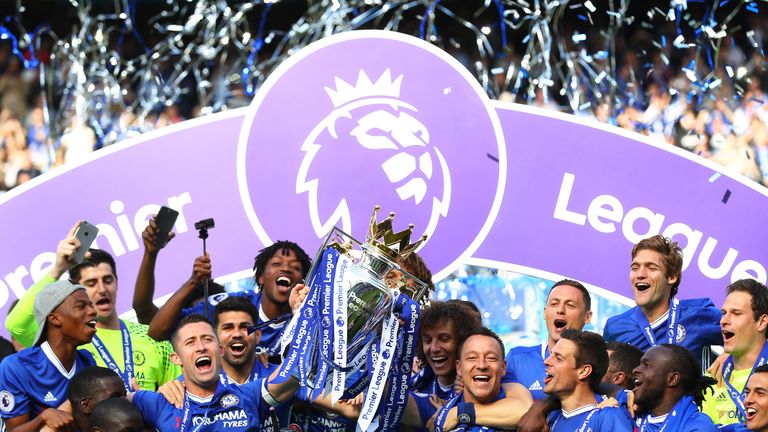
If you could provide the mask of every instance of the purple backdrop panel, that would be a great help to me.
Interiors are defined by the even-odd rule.
[[[20,295],[46,272],[53,260],[57,244],[77,220],[84,219],[100,227],[97,245],[115,255],[120,285],[118,303],[120,313],[130,309],[134,283],[143,252],[140,234],[146,226],[146,220],[164,204],[181,211],[175,227],[177,235],[162,252],[158,260],[157,296],[168,294],[181,285],[191,273],[194,258],[202,253],[202,245],[194,228],[194,222],[209,217],[215,217],[216,227],[210,231],[208,246],[215,274],[220,275],[249,268],[256,253],[263,246],[252,231],[242,210],[235,175],[235,146],[244,112],[240,111],[167,128],[95,153],[94,159],[82,165],[52,172],[4,196],[0,213],[0,305],[5,305]]]
[[[375,205],[381,205],[383,214],[396,212],[395,230],[401,230],[414,223],[413,240],[425,232],[430,236],[424,254],[436,272],[451,267],[474,251],[492,224],[503,194],[505,169],[503,136],[497,117],[479,85],[455,59],[422,41],[387,32],[365,31],[342,34],[315,44],[315,49],[298,52],[272,74],[255,99],[251,113],[245,121],[238,160],[238,173],[245,207],[254,229],[265,244],[285,235],[317,243],[334,225],[363,240]],[[502,156],[502,165],[486,155]],[[286,224],[286,216],[294,223]]]
[[[94,154],[88,162],[44,175],[0,198],[0,309],[19,296],[49,269],[57,243],[77,220],[84,219],[101,227],[98,245],[116,255],[120,280],[119,312],[129,311],[135,278],[143,252],[140,236],[149,216],[164,204],[181,211],[175,229],[178,235],[159,256],[156,298],[171,293],[188,277],[194,259],[202,250],[193,222],[212,216],[217,222],[208,239],[215,275],[227,275],[251,268],[256,251],[275,240],[293,239],[313,255],[330,226],[336,225],[362,239],[374,204],[396,213],[395,229],[415,223],[414,237],[426,232],[430,237],[420,252],[439,280],[471,257],[502,262],[574,278],[631,297],[628,276],[630,246],[641,238],[660,232],[678,239],[685,248],[686,266],[680,291],[683,297],[711,296],[717,305],[722,301],[724,287],[733,279],[750,276],[765,282],[768,234],[760,229],[768,212],[767,190],[747,181],[735,180],[707,161],[670,147],[653,145],[639,136],[570,116],[489,101],[472,76],[454,59],[423,41],[395,33],[363,31],[329,37],[293,55],[270,76],[249,108],[198,119],[138,137]]]
[[[519,106],[498,109],[506,137],[509,159],[509,174],[505,198],[496,223],[475,256],[536,268],[588,282],[626,296],[632,296],[628,277],[632,245],[643,238],[660,232],[677,240],[684,249],[685,267],[680,290],[681,297],[711,297],[717,306],[721,304],[726,286],[733,280],[750,277],[766,281],[768,231],[758,229],[768,210],[764,188],[748,180],[741,182],[720,173],[719,168],[688,153],[666,145],[657,146],[638,140],[640,136],[588,121]]]

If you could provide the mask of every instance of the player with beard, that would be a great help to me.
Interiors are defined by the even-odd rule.
[[[633,247],[631,255],[630,280],[637,306],[623,313],[608,319],[603,332],[606,341],[616,341],[628,343],[644,351],[662,343],[670,343],[684,346],[701,359],[700,363],[706,367],[710,364],[709,345],[722,345],[724,339],[717,324],[721,314],[708,298],[678,300],[676,296],[682,275],[683,257],[682,251],[676,242],[658,235],[642,240]]]
[[[456,362],[458,354],[458,345],[474,330],[483,326],[481,322],[462,305],[443,302],[432,302],[429,307],[424,308],[419,321],[419,342],[416,349],[416,353],[422,364],[426,365],[411,381],[411,389],[416,392],[428,395],[434,394],[444,401],[454,397],[454,384],[456,380]]]
[[[687,349],[678,345],[662,344],[651,349],[643,355],[639,366],[634,369],[633,376],[635,384],[634,395],[634,403],[638,408],[636,415],[636,422],[639,429],[644,432],[668,431],[691,432],[714,432],[718,430],[709,417],[698,410],[702,403],[705,391],[717,381],[701,375],[700,366],[694,355]]]
[[[455,396],[454,387],[457,374],[458,346],[474,331],[482,326],[481,322],[471,313],[467,307],[456,303],[442,302],[432,302],[429,307],[424,308],[419,320],[419,340],[416,350],[417,356],[425,367],[417,374],[412,377],[408,405],[402,423],[417,427],[423,432],[425,423],[436,413],[436,408],[429,400],[446,402]]]
[[[599,334],[571,329],[561,332],[560,339],[553,348],[551,354],[545,361],[544,392],[560,401],[562,408],[551,413],[547,421],[551,432],[571,432],[579,430],[590,430],[594,432],[619,431],[633,432],[633,423],[627,411],[619,407],[608,407],[600,409],[597,406],[597,388],[607,369],[608,357],[604,340]]]
[[[219,375],[221,383],[226,386],[243,384],[261,379],[267,378],[279,366],[272,364],[265,365],[256,355],[256,350],[261,334],[260,329],[253,330],[257,320],[258,312],[256,308],[248,299],[236,295],[225,299],[216,305],[214,316],[214,328],[223,353]],[[264,419],[262,426],[265,431],[273,424],[288,425],[289,406],[281,405],[274,415]],[[170,399],[175,402],[183,400],[183,386],[181,382],[171,383],[176,389],[166,388],[160,391],[173,392],[174,396]]]
[[[28,290],[6,320],[7,329],[23,345],[30,346],[38,326],[35,321],[32,304],[42,287],[57,280],[69,269],[69,279],[84,286],[96,311],[97,331],[91,343],[82,347],[92,353],[98,365],[110,368],[121,376],[127,391],[131,391],[134,377],[140,388],[154,390],[164,383],[178,376],[180,370],[168,361],[171,350],[170,344],[156,342],[147,336],[147,326],[119,319],[116,304],[118,296],[118,280],[115,261],[109,253],[98,249],[90,249],[83,263],[77,265],[74,260],[76,251],[81,245],[75,234],[80,223],[79,221],[70,231],[67,237],[58,243],[55,261],[49,273]]]
[[[527,410],[531,402],[530,396],[526,400],[508,399],[502,386],[502,380],[506,369],[503,343],[495,333],[483,326],[472,331],[458,348],[457,371],[463,378],[463,390],[438,410],[434,423],[436,430],[449,430],[480,431],[492,431],[514,427],[517,421]],[[506,398],[512,402],[508,407],[511,411],[499,425],[500,419],[486,418],[478,414],[478,409]]]
[[[59,281],[48,285],[40,291],[34,301],[34,314],[38,330],[32,341],[34,345],[6,358],[0,365],[0,416],[7,431],[37,431],[45,425],[55,430],[73,430],[75,426],[72,414],[58,409],[67,399],[67,390],[70,379],[79,371],[96,363],[88,351],[78,350],[78,346],[89,343],[96,332],[96,312],[83,286],[65,281]]]
[[[421,430],[453,430],[461,425],[465,430],[480,431],[489,431],[514,428],[517,422],[533,403],[529,393],[519,384],[511,384],[512,393],[508,395],[502,386],[502,381],[505,372],[504,345],[497,335],[487,328],[480,326],[470,330],[465,340],[456,341],[455,352],[449,356],[455,360],[453,374],[459,374],[464,378],[462,388],[458,394],[450,392],[447,400],[441,400],[437,394],[418,393],[411,391],[401,420],[401,425],[415,427]],[[505,408],[510,411],[501,417],[496,416],[493,411],[485,411],[484,407],[501,400],[506,401]],[[333,408],[349,418],[356,418],[360,410],[360,406],[341,406]],[[466,308],[458,304],[442,304],[446,306]]]
[[[544,398],[543,381],[545,374],[544,360],[548,358],[553,347],[560,339],[562,332],[568,329],[582,330],[590,321],[592,316],[591,307],[591,298],[586,288],[580,283],[573,280],[565,279],[555,283],[549,291],[543,313],[548,333],[547,340],[542,344],[529,347],[516,347],[510,350],[506,357],[507,367],[505,382],[517,382],[525,386],[531,393],[535,401]]]
[[[543,382],[546,374],[544,360],[549,357],[553,347],[560,339],[563,332],[569,329],[581,330],[591,319],[591,298],[586,288],[580,283],[574,280],[564,279],[554,284],[550,289],[544,309],[544,316],[548,334],[547,340],[539,345],[527,347],[518,347],[511,349],[506,358],[506,374],[502,382],[508,395],[512,392],[511,384],[518,383],[528,389],[534,400],[533,407],[526,416],[528,420],[521,425],[524,429],[533,424],[532,430],[539,430],[546,422],[546,414],[559,406],[558,401],[547,397],[543,390]],[[477,414],[498,419],[510,418],[515,413],[504,405],[504,401],[480,407]],[[499,421],[503,425],[512,424]]]
[[[706,396],[702,409],[715,423],[724,424],[738,423],[746,418],[744,406],[744,388],[754,368],[768,363],[768,344],[766,344],[766,332],[768,332],[768,287],[752,279],[741,279],[729,285],[726,290],[727,296],[723,304],[720,324],[724,341],[723,348],[729,356],[723,366],[723,377],[724,385],[715,387],[713,394]]]
[[[256,350],[261,337],[261,330],[253,328],[258,320],[258,309],[247,299],[236,295],[225,299],[216,305],[214,316],[214,325],[223,353],[220,379],[225,385],[242,384],[266,378],[279,367],[275,364],[264,364],[256,355]],[[278,428],[277,424],[287,426],[290,413],[289,405],[281,404],[262,424],[262,430],[268,430],[271,425],[275,424],[274,430]]]
[[[278,367],[274,365],[266,366],[256,358],[256,350],[262,333],[259,329],[249,333],[249,329],[253,327],[257,321],[258,311],[254,305],[245,298],[233,296],[225,299],[216,305],[214,316],[214,326],[223,350],[223,360],[221,374],[222,383],[228,384],[242,384],[261,378],[266,378]]]
[[[272,351],[272,355],[279,346],[280,336],[290,317],[291,311],[288,301],[291,292],[295,285],[301,282],[311,267],[311,259],[297,244],[287,241],[279,241],[259,251],[255,260],[254,269],[255,273],[254,278],[259,287],[258,291],[244,291],[231,294],[233,296],[241,296],[246,298],[256,306],[258,311],[258,324],[263,324],[261,340],[259,346]],[[196,284],[204,279],[190,280],[174,293],[154,317],[150,325],[149,334],[158,341],[167,339],[171,330],[180,318],[192,314],[206,315],[206,303],[208,307],[208,312],[212,317],[214,305],[231,295],[225,293],[209,297],[208,302],[201,302],[191,308],[183,309],[184,305],[189,301]],[[210,257],[204,256],[195,260],[206,266],[207,274],[199,277],[210,277]]]
[[[270,406],[274,407],[291,398],[298,388],[298,381],[292,377],[280,384],[270,382],[276,375],[276,371],[270,378],[260,378],[241,385],[226,385],[221,382],[222,347],[211,324],[201,315],[194,314],[183,318],[172,335],[171,341],[174,349],[170,359],[182,367],[184,383],[183,402],[180,407],[174,406],[160,393],[141,391],[128,395],[129,400],[138,408],[147,423],[158,430],[167,431],[171,430],[204,432],[209,431],[244,431],[259,430],[267,417]]]

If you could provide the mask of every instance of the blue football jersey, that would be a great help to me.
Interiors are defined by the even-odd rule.
[[[635,425],[626,409],[617,407],[609,407],[597,409],[596,405],[592,404],[577,409],[567,413],[562,410],[558,410],[551,413],[548,418],[548,423],[550,427],[550,432],[563,432],[586,431],[590,430],[593,432],[634,432]]]
[[[265,380],[261,379],[241,385],[226,386],[219,384],[213,396],[206,398],[200,398],[187,393],[184,408],[179,409],[172,405],[159,393],[147,391],[138,391],[133,396],[132,402],[142,414],[146,422],[162,432],[179,431],[213,432],[224,430],[238,432],[259,431],[269,416],[269,406],[261,396],[261,390]]]
[[[685,419],[680,422],[680,426],[674,429],[679,432],[716,432],[720,430],[707,415],[700,412],[694,412]],[[643,426],[641,430],[644,432],[659,432],[662,428],[667,418],[670,414],[656,417],[649,415],[637,419],[637,427]],[[670,430],[668,426],[665,430]]]
[[[275,370],[279,369],[279,365],[270,363],[266,366],[257,358],[255,358],[251,374],[244,384],[260,380],[267,380]],[[287,401],[275,408],[274,416],[272,412],[265,421],[271,424],[275,418],[281,427],[287,427],[290,422],[292,403],[291,401]],[[236,386],[241,385],[229,378],[224,369],[220,369],[220,383],[224,386]],[[183,382],[184,378],[182,374],[177,379]]]
[[[691,395],[680,398],[667,414],[653,417],[650,413],[636,413],[637,418],[636,423],[641,432],[677,431],[682,432],[714,432],[718,431],[718,427],[713,423],[709,416],[699,411],[699,409]],[[624,393],[617,395],[617,400],[621,406],[626,408],[628,401],[627,395]]]
[[[683,346],[693,352],[705,367],[709,364],[709,359],[703,356],[704,348],[710,345],[722,345],[723,341],[719,324],[721,313],[708,298],[680,300],[679,309],[679,319],[675,344]],[[640,308],[637,306],[625,312],[608,319],[605,326],[603,335],[606,341],[615,341],[628,343],[642,350],[646,351],[652,347],[643,330],[644,317]],[[654,337],[657,344],[668,343],[668,317],[652,326]]]
[[[251,382],[260,379],[268,379],[272,373],[279,368],[278,364],[269,363],[266,367],[259,358],[254,358],[254,362],[251,373],[246,382]],[[227,377],[225,370],[222,368],[220,371],[220,380],[223,385],[235,385],[239,384]],[[183,374],[179,379],[183,381]]]
[[[492,432],[499,431],[501,430],[481,425],[465,426],[459,425],[451,431],[481,432],[483,431]],[[438,416],[445,416],[445,411],[450,409],[464,402],[463,394],[457,394],[447,403],[440,408]],[[502,387],[495,400],[501,400],[505,398],[506,394]],[[422,402],[417,402],[417,404]]]
[[[423,425],[436,413],[437,409],[430,404],[429,397],[433,394],[437,395],[441,400],[448,401],[457,395],[454,391],[454,385],[446,386],[439,384],[436,376],[432,375],[425,380],[420,382],[416,389],[410,391],[409,394],[415,402],[418,409],[420,420]],[[426,428],[419,428],[419,431],[426,431]]]
[[[516,382],[526,387],[531,393],[534,400],[538,400],[543,399],[546,395],[543,391],[545,372],[544,359],[549,356],[549,351],[545,342],[540,345],[525,347],[516,347],[510,350],[506,357],[506,373],[501,383]]]
[[[261,291],[242,291],[232,293],[222,293],[209,296],[208,301],[208,306],[211,318],[213,317],[214,309],[217,304],[230,296],[239,296],[247,299],[256,306],[259,312],[259,318],[257,324],[270,321],[261,308]],[[259,346],[264,348],[271,349],[278,346],[282,332],[289,321],[284,321],[281,323],[271,324],[261,329],[262,334]],[[192,307],[183,309],[179,319],[192,314],[199,314],[205,316],[205,303],[201,301]]]
[[[438,378],[433,374],[427,375],[414,386],[412,388],[413,392],[423,393],[428,395],[435,394],[441,399],[448,401],[455,396],[454,387],[454,382],[446,386],[443,385],[438,382]]]
[[[78,350],[72,370],[67,371],[53,352],[46,341],[39,346],[28,348],[6,358],[0,365],[0,418],[5,419],[17,417],[26,414],[30,414],[30,419],[35,417],[48,408],[56,408],[67,400],[69,382],[74,375],[85,368],[96,364],[91,354],[85,350]]]
[[[409,395],[414,401],[418,410],[421,425],[426,425],[427,421],[438,411],[429,401],[430,394],[412,391],[410,391]],[[418,429],[420,431],[426,431],[426,428],[423,427]],[[452,397],[456,397],[455,393]],[[450,400],[450,398],[442,400]]]

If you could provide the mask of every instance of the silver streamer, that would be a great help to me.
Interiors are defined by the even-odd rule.
[[[333,34],[358,29],[383,29],[411,34],[433,43],[459,58],[473,72],[490,96],[521,102],[539,101],[550,105],[553,95],[567,101],[566,111],[591,114],[600,105],[607,106],[613,117],[619,109],[642,100],[643,76],[635,76],[634,69],[618,83],[617,35],[633,24],[650,29],[664,23],[675,22],[678,35],[673,39],[656,33],[654,43],[664,64],[671,49],[691,51],[693,60],[682,69],[690,82],[687,98],[700,98],[720,93],[726,71],[733,79],[733,67],[718,63],[720,46],[736,31],[745,31],[730,25],[739,13],[765,14],[768,1],[714,1],[693,13],[685,0],[672,0],[665,9],[648,6],[645,16],[628,16],[630,0],[603,0],[598,8],[591,0],[474,0],[470,1],[410,0],[311,0],[303,14],[285,32],[271,30],[272,10],[280,0],[258,0],[231,4],[223,0],[168,0],[164,9],[146,23],[135,23],[137,1],[113,0],[111,13],[94,14],[90,0],[69,0],[77,15],[71,34],[59,37],[43,24],[31,34],[20,26],[25,9],[19,0],[15,16],[5,19],[14,25],[0,28],[0,38],[17,42],[19,52],[41,48],[41,41],[53,40],[49,60],[25,62],[26,67],[39,68],[45,114],[51,133],[51,146],[75,120],[89,124],[104,146],[156,127],[159,111],[176,103],[189,92],[196,92],[201,116],[246,105],[261,84],[280,62],[306,45]],[[120,48],[127,39],[144,50],[139,56],[124,58]],[[136,27],[148,25],[153,38],[149,46]],[[746,29],[746,36],[754,48],[761,48],[754,31]],[[605,23],[595,39],[595,22]],[[737,95],[740,84],[732,79]]]

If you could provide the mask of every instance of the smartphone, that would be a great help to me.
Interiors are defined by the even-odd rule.
[[[157,244],[161,247],[165,246],[168,240],[169,235],[176,221],[179,214],[178,212],[168,207],[164,206],[160,208],[160,209],[156,217],[155,222],[157,227],[156,240]]]
[[[75,234],[80,243],[80,247],[76,250],[74,259],[75,263],[79,264],[83,262],[86,253],[94,241],[99,231],[97,227],[91,224],[86,221],[82,221],[79,226]]]

